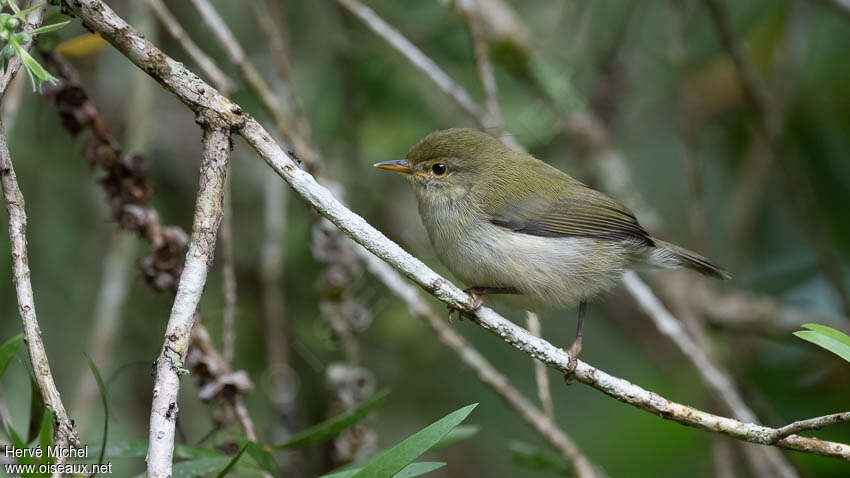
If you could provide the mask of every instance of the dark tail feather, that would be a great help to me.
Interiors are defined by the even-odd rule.
[[[653,239],[657,247],[650,252],[650,264],[662,267],[685,267],[697,271],[704,275],[724,280],[731,279],[731,274],[727,271],[711,262],[710,260],[696,253],[673,244],[654,238]]]

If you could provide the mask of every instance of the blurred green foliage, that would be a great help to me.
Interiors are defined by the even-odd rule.
[[[664,219],[662,236],[687,246],[695,242],[688,228],[690,194],[678,88],[691,84],[700,115],[686,118],[696,125],[707,216],[706,254],[735,272],[730,288],[752,290],[821,314],[842,314],[835,292],[821,269],[798,209],[782,186],[778,166],[771,166],[745,241],[733,246],[730,232],[736,197],[754,141],[755,117],[733,80],[735,73],[702,2],[684,1],[687,61],[681,72],[670,60],[671,2],[640,3],[632,11],[623,0],[568,1],[530,0],[512,3],[534,35],[534,70],[568,108],[587,107],[601,81],[603,59],[614,48],[621,76],[610,126],[613,143],[623,152],[637,187]],[[434,268],[445,273],[428,244],[407,184],[371,169],[373,162],[401,157],[418,138],[435,129],[475,125],[425,77],[332,0],[285,1],[295,89],[302,98],[330,175],[345,186],[347,205]],[[79,151],[82,140],[68,136],[49,101],[26,93],[8,139],[29,215],[29,257],[39,322],[57,382],[68,407],[84,374],[104,256],[116,233],[93,172]],[[762,75],[785,86],[776,89],[787,104],[782,136],[785,156],[812,189],[845,273],[850,255],[850,61],[850,20],[818,2],[750,0],[724,3],[732,14],[734,30]],[[424,455],[449,464],[428,476],[532,476],[514,461],[508,445],[516,441],[544,451],[547,444],[485,386],[381,285],[365,274],[350,287],[373,314],[372,326],[358,335],[364,365],[374,372],[378,386],[394,390],[374,422],[381,447],[388,447],[446,411],[480,401],[475,418],[483,433],[455,446]],[[566,386],[552,373],[553,395],[558,422],[610,476],[712,477],[712,435],[659,419],[580,385]],[[844,363],[789,334],[711,329],[715,357],[732,371],[745,396],[766,424],[773,425],[847,409],[850,372]],[[166,222],[190,230],[201,137],[190,111],[147,77],[152,91],[150,119],[126,106],[133,66],[111,48],[95,55],[73,60],[111,130],[125,142],[142,123],[150,125],[146,148],[157,190],[152,201]],[[673,400],[724,413],[706,391],[690,363],[656,331],[624,294],[615,291],[592,304],[585,326],[584,360]],[[235,142],[232,176],[236,265],[239,288],[235,368],[247,370],[257,387],[246,396],[248,408],[264,439],[271,421],[259,276],[263,215],[262,179],[269,171],[240,140]],[[311,227],[316,215],[298,199],[288,202],[285,277],[281,286],[293,335],[301,429],[329,418],[324,368],[343,357],[318,309],[320,269],[311,255]],[[135,272],[109,362],[96,364],[107,379],[111,442],[146,438],[151,391],[150,364],[158,352],[171,303],[169,294],[155,294]],[[435,0],[371,0],[367,3],[423,50],[478,99],[482,97],[466,27],[454,12]],[[530,91],[514,71],[495,65],[506,128],[532,153],[581,179],[586,173],[549,103]],[[531,360],[468,322],[454,325],[529,397],[535,397]],[[214,1],[259,69],[274,79],[266,41],[240,2]],[[182,379],[179,442],[194,446],[212,430],[211,406],[201,402],[190,378]],[[0,379],[0,398],[16,431],[27,428],[29,375],[25,367],[12,365]],[[190,35],[234,78],[240,77],[187,2],[168,2]],[[20,325],[8,258],[0,266],[0,342],[20,333]],[[199,310],[214,337],[220,338],[223,302],[220,267],[213,267]],[[847,463],[815,456],[788,454],[805,476],[847,477]],[[574,310],[544,316],[543,335],[555,344],[567,344],[574,327]],[[95,406],[83,416],[70,409],[86,443],[99,443],[102,414]],[[193,67],[178,45],[154,21],[146,34],[171,55]],[[259,102],[241,83],[233,99],[267,124]],[[113,460],[118,477],[141,472],[144,462],[140,456]],[[850,429],[846,426],[820,430],[818,436],[850,443]],[[227,443],[238,430],[233,427],[203,443],[207,448]],[[52,34],[66,40],[84,32],[78,22]],[[307,455],[314,463],[324,463],[328,449],[320,444]],[[109,4],[127,18],[133,2],[115,0]],[[793,28],[801,28],[795,49],[783,48]],[[0,257],[9,258],[8,240],[0,240]],[[735,470],[747,477],[747,467],[738,455]],[[556,466],[533,476],[561,476]],[[790,76],[780,72],[787,59],[794,66]],[[511,319],[522,320],[520,312],[503,310]],[[134,254],[141,258],[148,246],[140,243]],[[215,459],[219,456],[186,456],[182,459]]]

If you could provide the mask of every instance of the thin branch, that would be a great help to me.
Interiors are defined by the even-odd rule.
[[[79,447],[80,441],[73,421],[69,418],[54,380],[36,314],[27,247],[27,220],[24,197],[18,184],[8,146],[4,125],[0,119],[0,181],[9,219],[8,225],[12,267],[12,279],[15,287],[19,312],[22,322],[24,337],[38,388],[44,402],[53,416],[53,442],[60,449],[67,449],[72,446]],[[6,69],[0,77],[0,101],[4,95],[9,84],[13,80],[22,63],[17,55],[10,59]],[[44,10],[43,6],[27,17],[28,28],[35,28],[40,25]],[[65,458],[60,455],[56,460],[57,464],[64,462]],[[58,472],[52,476],[59,476]]]
[[[411,313],[432,328],[442,342],[453,350],[467,366],[476,372],[482,382],[489,386],[529,424],[571,463],[580,478],[589,478],[597,476],[594,466],[578,446],[557,424],[549,412],[542,412],[526,399],[519,390],[512,386],[508,378],[494,367],[440,316],[428,304],[419,291],[387,264],[361,246],[353,245],[355,252],[362,258],[370,272],[378,278],[389,290],[406,303]]]
[[[798,211],[798,216],[818,256],[821,267],[840,301],[844,315],[850,316],[850,299],[840,256],[826,227],[820,207],[816,204],[813,188],[803,173],[783,155],[781,134],[784,122],[782,107],[772,98],[756,73],[754,67],[745,57],[734,32],[729,14],[719,0],[702,0],[712,16],[713,22],[738,74],[746,97],[759,116],[758,126],[765,137],[770,154],[769,160],[780,165],[783,187],[788,197]]]
[[[205,23],[224,50],[231,62],[238,66],[251,89],[256,93],[266,111],[273,119],[278,133],[285,143],[292,145],[299,158],[313,170],[318,168],[320,160],[317,153],[296,133],[295,125],[291,124],[290,118],[282,108],[279,98],[274,94],[262,75],[250,61],[240,44],[224,21],[208,0],[190,0],[200,15],[201,20]]]
[[[499,102],[497,86],[489,56],[489,47],[484,37],[482,22],[476,13],[481,9],[481,5],[478,4],[479,0],[455,0],[460,11],[464,13],[464,18],[471,37],[478,75],[485,93],[487,118],[491,123],[483,126],[488,133],[497,137],[501,136],[504,125]]]
[[[149,478],[165,478],[171,476],[174,435],[178,408],[179,376],[186,372],[182,365],[188,350],[191,331],[195,321],[195,312],[203,290],[209,266],[213,260],[216,239],[221,218],[225,181],[230,151],[229,128],[212,117],[204,118],[203,153],[199,187],[191,236],[184,266],[167,326],[163,346],[156,363],[153,397],[150,418],[149,447],[146,459]]]
[[[18,309],[23,324],[24,340],[27,346],[36,382],[43,400],[53,415],[54,425],[54,444],[61,449],[66,449],[70,446],[79,446],[80,442],[73,422],[69,417],[56,387],[37,319],[30,275],[26,233],[27,223],[24,197],[19,187],[9,151],[2,123],[0,123],[0,177],[9,220],[9,234],[12,264],[12,277],[17,295]]]
[[[465,89],[456,83],[432,60],[398,31],[377,15],[372,9],[356,0],[337,0],[340,4],[361,20],[371,29],[389,43],[424,73],[460,106],[462,110],[466,113],[480,125],[484,127],[493,123],[488,113],[477,104]]]
[[[773,439],[778,440],[786,437],[795,434],[808,430],[817,430],[833,424],[846,423],[850,422],[850,412],[842,412],[799,421],[797,421],[777,429]]]
[[[235,323],[238,297],[233,248],[233,221],[232,198],[232,183],[230,171],[228,171],[225,187],[223,210],[223,214],[220,233],[221,237],[222,275],[222,290],[225,301],[222,326],[222,356],[226,363],[232,364],[234,356],[236,337]]]
[[[214,60],[201,50],[186,32],[162,0],[146,0],[148,4],[160,20],[165,26],[171,36],[175,39],[209,79],[224,94],[230,94],[234,89],[234,82],[224,72],[219,69]]]
[[[540,362],[535,360],[533,361],[535,381],[537,385],[537,392],[544,414],[554,421],[554,409],[546,366]],[[538,337],[542,337],[540,320],[536,313],[526,311],[526,327],[530,334]]]
[[[563,373],[569,368],[569,357],[566,352],[542,339],[532,336],[528,332],[486,307],[474,309],[474,299],[418,260],[339,202],[328,189],[318,184],[312,175],[300,169],[295,161],[274,141],[266,130],[237,105],[223,96],[191,72],[148,42],[100,0],[77,0],[70,6],[77,15],[135,64],[153,76],[191,109],[207,118],[216,118],[230,125],[231,130],[241,135],[272,169],[291,185],[295,191],[346,234],[443,302],[469,315],[475,323],[492,332],[517,349]],[[712,414],[668,400],[627,381],[610,375],[579,360],[575,370],[576,379],[620,401],[688,426],[758,444],[768,444],[775,429]],[[782,448],[850,460],[850,445],[793,435],[779,440],[775,445]]]
[[[710,360],[704,348],[699,346],[686,332],[679,321],[671,314],[635,272],[629,271],[624,274],[622,279],[625,287],[637,301],[640,307],[653,321],[660,332],[670,338],[697,369],[703,382],[720,402],[738,419],[744,422],[758,423],[758,417],[745,403],[731,377]],[[768,448],[763,449],[764,455],[756,455],[760,450],[745,448],[745,452],[753,466],[764,467],[769,463],[781,476],[790,477],[798,476],[793,468],[777,450]]]

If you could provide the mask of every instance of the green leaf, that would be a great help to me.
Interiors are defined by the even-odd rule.
[[[2,376],[11,360],[17,352],[23,340],[22,334],[18,334],[0,345],[0,376]]]
[[[30,35],[35,35],[55,31],[60,29],[69,24],[70,20],[50,25],[46,25],[32,30],[25,31],[24,33]]]
[[[136,458],[145,457],[148,449],[148,442],[143,440],[133,440],[131,441],[122,441],[109,443],[106,447],[106,456],[112,458]],[[174,453],[174,457],[178,459],[197,459],[207,457],[224,457],[230,460],[230,456],[217,451],[180,444],[175,444]]]
[[[225,468],[220,471],[217,477],[222,478],[228,474],[246,451],[251,455],[254,460],[260,467],[268,472],[273,476],[283,476],[277,464],[270,452],[265,449],[262,445],[250,441],[246,441],[237,454],[230,460]]]
[[[360,404],[356,409],[344,412],[316,425],[294,435],[287,442],[273,446],[274,450],[282,450],[298,448],[306,446],[329,439],[337,435],[344,430],[352,426],[360,421],[381,404],[388,394],[388,390],[382,390],[377,392],[371,397]]]
[[[519,467],[539,472],[553,471],[564,476],[574,476],[573,469],[568,462],[559,455],[547,449],[542,448],[529,444],[521,442],[511,442],[508,447],[511,455],[511,460],[513,464]]]
[[[6,430],[7,435],[11,441],[13,446],[20,449],[27,448],[27,445],[20,436],[11,425],[7,423]],[[35,464],[35,459],[28,455],[22,457],[17,459],[19,464]]]
[[[824,335],[819,332],[813,331],[796,331],[794,335],[828,350],[842,358],[846,361],[850,362],[850,346],[827,335]]]
[[[31,388],[31,393],[30,414],[27,438],[27,443],[30,443],[38,437],[43,418],[45,413],[50,414],[46,409],[40,390],[34,378],[30,376]]]
[[[408,465],[392,478],[409,478],[416,477],[443,467],[447,464],[444,462],[415,462]],[[351,469],[345,470],[325,475],[319,478],[349,478],[353,476],[363,469],[361,468],[353,468]]]
[[[172,469],[172,478],[196,478],[220,470],[228,464],[231,459],[229,456],[221,456],[217,457],[207,457],[175,463]]]
[[[14,0],[6,0],[6,3],[8,3],[10,7],[16,15],[20,15],[22,13],[20,9]],[[42,5],[36,5],[39,7]]]
[[[392,478],[410,478],[425,474],[440,468],[441,468],[447,464],[444,462],[416,462],[408,465]]]
[[[101,374],[89,355],[85,354],[89,367],[96,381],[103,407],[104,413],[104,422],[101,446],[98,462],[98,470],[103,461],[105,454],[108,435],[108,419],[109,415],[106,386],[104,384]],[[97,473],[93,473],[89,478],[95,475]]]
[[[802,327],[807,328],[811,330],[834,339],[845,344],[850,348],[850,336],[840,331],[830,327],[818,324],[811,323],[807,324],[803,324]]]
[[[39,442],[41,449],[45,452],[40,462],[41,464],[52,463],[55,461],[55,457],[48,457],[46,453],[47,448],[53,445],[53,425],[52,414],[46,409],[42,416],[42,420],[39,433]],[[44,475],[48,477],[48,474]]]
[[[477,402],[455,411],[412,435],[390,449],[379,455],[353,476],[359,478],[390,478],[433,447],[447,434],[467,417],[477,405]]]
[[[224,478],[231,470],[237,463],[241,457],[253,442],[249,442],[242,446],[236,455],[231,458],[215,477],[219,478]]]
[[[448,446],[458,442],[466,440],[477,434],[481,428],[476,425],[459,425],[453,429],[430,449],[434,450]]]
[[[247,448],[248,452],[257,464],[259,466],[273,476],[283,476],[276,461],[270,452],[261,445],[253,442],[249,442]]]
[[[34,5],[24,10],[19,10],[16,6],[12,9],[15,10],[17,16],[23,20],[25,16],[34,11],[44,6],[45,2],[41,2]],[[10,3],[14,3],[14,2],[10,0]]]

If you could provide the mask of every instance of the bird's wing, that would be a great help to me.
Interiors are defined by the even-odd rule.
[[[533,193],[528,194],[511,201],[506,205],[488,212],[491,223],[516,232],[545,237],[583,237],[615,241],[630,240],[654,247],[654,242],[649,234],[638,222],[634,215],[624,206],[601,193],[576,182],[576,185],[558,194],[553,201]]]

